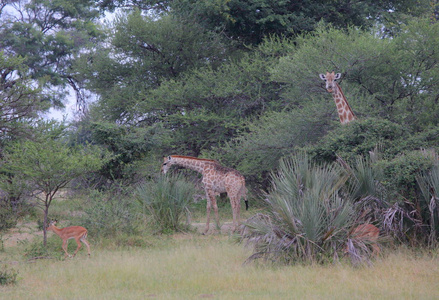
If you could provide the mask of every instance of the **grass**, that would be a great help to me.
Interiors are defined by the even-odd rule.
[[[110,250],[92,248],[92,257],[87,259],[85,250],[81,250],[76,258],[64,260],[39,260],[32,263],[22,262],[12,267],[19,272],[17,285],[0,287],[0,293],[4,299],[145,299],[200,299],[204,298],[217,299],[439,299],[439,259],[436,254],[423,254],[416,256],[409,252],[399,251],[379,259],[370,267],[354,268],[347,265],[305,266],[301,265],[277,267],[261,263],[242,265],[250,252],[242,246],[230,242],[229,237],[217,235],[203,236],[196,234],[179,235],[157,239],[153,248],[134,248],[122,250]]]
[[[243,264],[252,253],[242,245],[233,243],[228,235],[217,234],[204,236],[194,232],[183,234],[154,236],[144,230],[137,236],[119,235],[112,239],[99,239],[89,236],[92,254],[88,259],[84,246],[75,258],[62,260],[61,240],[51,234],[48,240],[55,258],[27,261],[23,255],[29,244],[19,243],[15,246],[5,246],[0,253],[0,267],[4,265],[18,272],[17,283],[13,285],[0,286],[0,299],[223,299],[439,299],[439,252],[428,253],[399,250],[389,250],[386,255],[376,260],[372,266],[355,268],[346,264],[303,266],[275,266],[261,262]],[[79,211],[81,207],[77,202],[60,201],[53,205],[53,212],[60,214],[65,210]],[[220,208],[220,223],[230,222],[231,216],[230,204],[223,204]],[[205,203],[195,213],[201,223],[205,221]],[[258,209],[253,206],[252,211],[242,211],[244,220]],[[76,244],[72,239],[69,243],[69,253],[75,250]],[[71,221],[72,216],[65,215],[65,221]],[[36,241],[42,237],[37,235]]]

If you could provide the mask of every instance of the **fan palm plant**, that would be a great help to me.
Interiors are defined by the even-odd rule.
[[[155,180],[139,186],[137,190],[137,194],[139,202],[144,205],[152,217],[154,223],[160,232],[176,231],[180,231],[187,227],[183,221],[185,216],[187,217],[189,213],[189,205],[193,198],[195,188],[191,183],[186,180],[180,175],[173,175],[169,176],[162,176]]]
[[[308,262],[320,262],[337,259],[346,247],[349,233],[355,222],[355,211],[352,196],[343,189],[348,178],[347,174],[339,164],[331,164],[317,165],[311,162],[306,154],[300,154],[281,160],[278,171],[271,174],[272,189],[266,196],[267,213],[263,214],[258,214],[248,220],[245,225],[241,237],[254,246],[254,254],[248,259],[263,258],[287,263],[299,261]]]
[[[421,173],[416,177],[417,181],[422,193],[421,202],[421,211],[425,213],[426,215],[424,219],[429,226],[430,231],[428,239],[428,245],[434,247],[437,243],[439,228],[439,166],[435,164],[430,171]]]

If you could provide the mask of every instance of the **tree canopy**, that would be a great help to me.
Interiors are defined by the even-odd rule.
[[[268,188],[270,172],[278,166],[279,159],[299,150],[307,152],[316,161],[332,161],[342,156],[348,161],[359,155],[365,156],[381,146],[388,176],[402,165],[401,156],[414,161],[421,148],[437,148],[439,84],[439,24],[436,18],[437,4],[424,0],[352,1],[348,0],[326,1],[209,0],[203,1],[181,0],[166,1],[148,0],[90,1],[84,0],[66,1],[27,0],[6,2],[0,8],[0,92],[2,108],[0,123],[3,145],[32,138],[43,128],[36,126],[39,112],[61,105],[68,94],[68,86],[74,90],[84,112],[70,126],[69,146],[83,147],[91,143],[112,152],[115,156],[100,168],[99,175],[111,183],[135,184],[153,177],[158,171],[160,155],[178,154],[213,158],[242,172],[250,184],[263,189]],[[353,126],[343,127],[339,124],[334,103],[317,74],[328,71],[341,72],[340,85],[358,120]],[[416,164],[398,182],[413,181]],[[30,135],[12,134],[24,128],[32,128]]]

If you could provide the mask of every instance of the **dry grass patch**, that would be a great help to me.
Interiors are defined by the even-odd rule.
[[[395,253],[377,261],[371,267],[355,268],[345,265],[315,266],[290,266],[276,267],[259,263],[246,265],[242,264],[250,253],[240,245],[232,244],[226,236],[210,236],[188,235],[174,239],[166,245],[151,249],[138,249],[122,251],[108,251],[101,249],[95,249],[90,260],[82,250],[76,258],[64,261],[44,260],[31,264],[23,263],[14,267],[19,270],[19,283],[14,286],[0,287],[0,294],[7,299],[143,299],[147,298],[162,299],[354,299],[439,299],[439,259],[435,256],[423,255],[415,258],[406,253]]]

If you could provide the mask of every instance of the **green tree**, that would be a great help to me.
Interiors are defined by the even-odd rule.
[[[136,123],[139,117],[138,110],[138,103],[149,99],[150,90],[159,87],[163,81],[177,79],[186,71],[208,65],[215,66],[224,59],[226,49],[218,36],[207,31],[195,23],[184,21],[171,15],[166,15],[157,19],[151,16],[144,16],[138,11],[134,11],[127,14],[120,15],[115,21],[112,28],[114,33],[110,38],[110,43],[103,44],[99,47],[91,49],[89,54],[84,55],[76,63],[75,68],[80,72],[83,85],[100,96],[99,102],[94,107],[106,121],[130,124]],[[153,114],[149,114],[152,119],[157,118]]]
[[[52,105],[61,106],[66,93],[65,87],[69,85],[76,91],[79,105],[85,101],[80,86],[75,78],[75,74],[72,68],[73,61],[87,43],[96,42],[100,35],[97,25],[93,23],[99,16],[98,10],[94,8],[94,2],[89,0],[62,0],[58,1],[40,0],[30,0],[28,1],[6,1],[5,9],[0,10],[0,47],[7,55],[24,57],[24,63],[29,67],[28,74],[34,81],[34,85],[44,86],[45,99],[50,100]],[[64,91],[59,93],[58,88]]]
[[[388,26],[395,26],[395,19],[400,21],[405,14],[413,16],[423,15],[431,9],[428,1],[416,1],[412,0],[400,1],[389,0],[376,2],[372,0],[357,2],[346,0],[329,1],[317,0],[298,1],[284,0],[277,1],[263,0],[210,0],[206,1],[178,0],[169,4],[176,13],[195,20],[210,29],[221,33],[232,39],[244,44],[259,44],[267,36],[271,34],[287,36],[292,36],[313,31],[318,27],[318,22],[323,21],[337,28],[345,28],[351,26],[370,28],[378,22]]]
[[[367,116],[383,118],[408,126],[416,130],[422,130],[437,123],[437,104],[438,99],[437,82],[439,74],[437,53],[433,50],[438,47],[439,23],[431,24],[427,19],[416,19],[403,26],[400,34],[392,39],[381,39],[376,35],[353,28],[344,31],[322,26],[314,33],[297,39],[298,46],[296,51],[280,59],[278,65],[272,69],[272,79],[289,84],[285,91],[283,96],[294,101],[300,105],[304,102],[309,101],[309,95],[321,94],[326,96],[333,109],[335,120],[336,111],[331,98],[323,87],[323,82],[318,78],[318,74],[327,71],[335,71],[343,73],[343,77],[340,83],[348,101],[359,118],[363,118]]]
[[[2,51],[0,53],[0,148],[2,148],[4,143],[9,139],[16,139],[26,133],[26,127],[29,128],[26,124],[37,118],[39,113],[47,107],[42,102],[42,96],[39,89],[32,87],[31,79],[26,75],[28,68],[23,64],[24,58],[9,56]]]
[[[87,173],[97,171],[106,160],[102,156],[102,152],[95,147],[79,148],[73,148],[69,147],[63,142],[46,134],[46,139],[37,141],[25,140],[10,144],[4,154],[3,163],[1,167],[2,174],[13,174],[13,176],[2,176],[1,183],[4,186],[20,184],[25,186],[27,192],[36,198],[38,207],[42,209],[44,213],[44,245],[46,245],[47,236],[45,227],[48,220],[49,208],[57,192],[66,186],[73,179]]]
[[[138,127],[122,125],[118,125],[106,122],[93,122],[89,125],[90,135],[90,140],[104,148],[114,155],[113,157],[104,164],[98,173],[107,180],[120,181],[126,183],[135,183],[143,181],[153,173],[157,171],[157,155],[154,150],[165,146],[168,142],[168,135],[161,125],[159,124],[148,127]]]

